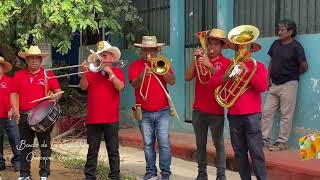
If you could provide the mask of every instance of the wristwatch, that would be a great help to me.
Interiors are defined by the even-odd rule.
[[[112,81],[116,76],[113,74],[109,76],[109,80]]]

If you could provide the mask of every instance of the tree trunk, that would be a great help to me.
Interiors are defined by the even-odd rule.
[[[4,42],[0,42],[0,54],[6,61],[10,62],[13,66],[21,69],[26,67],[26,64],[20,59],[16,56],[15,49],[10,45]]]

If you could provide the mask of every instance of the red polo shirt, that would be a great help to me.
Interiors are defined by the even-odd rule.
[[[195,110],[211,114],[218,115],[223,115],[224,113],[224,108],[219,105],[216,101],[214,97],[214,89],[212,86],[208,86],[208,84],[201,84],[199,79],[198,76],[197,70],[195,68],[195,79],[196,77],[195,84],[195,98],[194,102],[193,107]],[[230,63],[230,60],[221,55],[218,59],[215,60],[211,60],[211,62],[217,71],[216,72],[213,76],[222,76],[225,72],[227,68]],[[209,77],[210,76],[207,76],[202,79],[206,81],[207,81]]]
[[[8,117],[8,112],[11,108],[10,101],[10,94],[12,91],[12,81],[10,77],[4,74],[0,80],[0,118],[5,119],[9,118]]]
[[[140,87],[135,89],[135,93],[136,101],[137,104],[141,104],[141,106],[143,110],[155,112],[160,110],[168,106],[168,102],[166,94],[157,80],[153,75],[149,75],[145,77],[144,83],[142,86],[142,92],[145,96],[147,88],[147,85],[150,78],[150,82],[149,89],[147,95],[147,99],[143,100],[142,96],[140,94]],[[135,79],[142,73],[143,73],[145,69],[145,65],[147,62],[142,58],[137,60],[132,63],[131,64],[129,68],[129,74],[128,74],[130,82]],[[166,83],[162,76],[161,75],[157,75],[155,74],[160,80],[164,87],[166,88]],[[170,68],[169,73],[173,73],[172,68],[171,70]]]
[[[90,72],[86,73],[88,84],[88,94],[87,99],[88,97],[87,116],[87,124],[92,124],[111,123],[118,122],[119,118],[120,92],[115,89],[112,81],[110,81],[108,75],[104,73],[104,75],[100,72],[97,73]],[[123,70],[118,68],[112,68],[112,70],[118,79],[125,83],[124,74]]]
[[[29,73],[31,72],[27,69],[23,69],[15,73],[13,80],[14,82],[13,88],[13,92],[17,93],[19,96],[19,107],[20,111],[28,111],[32,110],[34,106],[35,106],[40,102],[30,103],[30,102],[35,100],[38,99],[45,97],[45,82],[44,69],[42,68],[41,67],[39,72],[35,74]],[[48,80],[48,92],[60,89],[60,86],[58,81],[57,78],[53,78]],[[54,72],[50,72],[49,71],[48,76],[54,76]]]
[[[241,115],[257,113],[262,111],[262,99],[261,94],[267,90],[268,84],[268,75],[267,70],[264,65],[261,62],[257,61],[257,69],[255,73],[248,86],[250,87],[241,95],[232,107],[228,109],[228,114],[235,115]],[[210,84],[217,84],[222,82],[223,76],[215,76],[215,77],[211,79]],[[252,61],[246,61],[245,64],[248,68],[249,72],[245,78],[246,80],[253,68],[253,64]]]

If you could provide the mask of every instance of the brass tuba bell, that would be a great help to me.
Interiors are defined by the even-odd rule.
[[[230,64],[225,73],[225,76],[228,76],[230,78],[234,77],[234,81],[228,81],[219,86],[215,89],[215,93],[214,95],[216,100],[219,105],[223,107],[228,108],[232,107],[240,96],[249,88],[250,88],[249,84],[256,71],[257,67],[257,63],[251,56],[250,47],[251,49],[251,43],[257,39],[259,35],[259,30],[255,26],[249,25],[242,25],[232,29],[228,34],[228,38],[230,42],[238,46],[236,54],[233,58],[233,62]],[[247,70],[243,70],[239,69],[239,63],[251,59],[254,67],[249,75]]]

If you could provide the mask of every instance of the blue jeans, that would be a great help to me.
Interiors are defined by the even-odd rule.
[[[21,153],[19,149],[18,151],[18,148],[20,144],[20,136],[18,127],[15,120],[3,119],[1,119],[1,121],[5,121],[4,128],[7,134],[10,145],[14,156],[13,157],[11,160],[12,164],[19,163],[20,163],[20,159]],[[0,149],[1,149],[0,156],[1,161],[5,162],[4,161],[3,154],[3,140],[0,141],[2,141]],[[3,136],[0,137],[3,138]]]
[[[169,111],[168,107],[156,112],[143,111],[142,113],[143,117],[139,124],[140,129],[144,140],[144,146],[146,165],[146,171],[148,175],[157,175],[157,169],[155,165],[156,161],[156,156],[155,145],[156,139],[159,147],[159,164],[161,171],[161,175],[164,177],[171,175],[170,167],[171,163],[171,150],[169,138],[169,122],[170,118]]]

